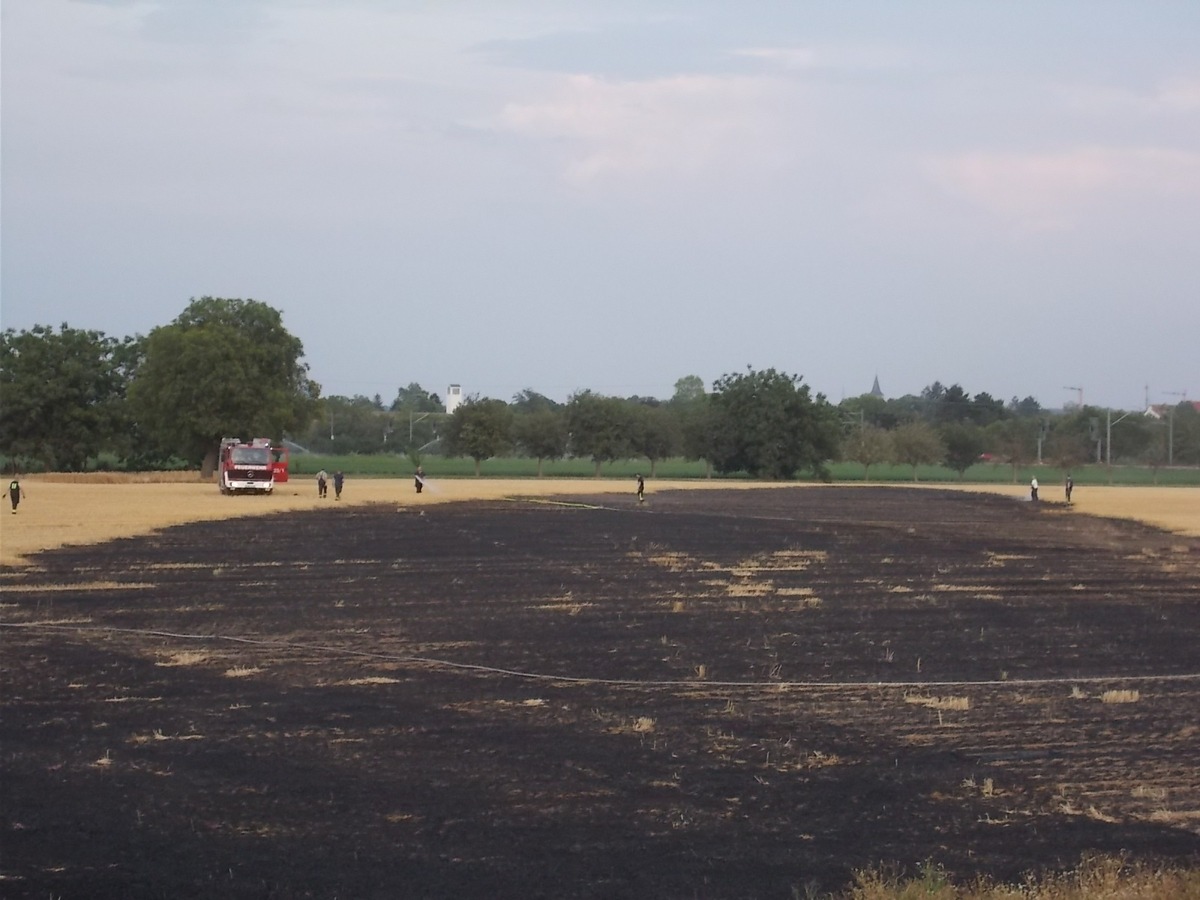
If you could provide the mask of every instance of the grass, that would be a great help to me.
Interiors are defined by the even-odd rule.
[[[941,867],[928,861],[918,877],[904,877],[879,869],[858,873],[851,889],[831,896],[837,900],[990,900],[1200,900],[1200,870],[1164,867],[1110,857],[1098,857],[1084,860],[1074,871],[1028,878],[1020,884],[1002,884],[986,879],[963,883],[954,882]],[[805,897],[805,891],[794,891],[796,897]]]
[[[1102,702],[1108,704],[1121,704],[1139,702],[1141,693],[1137,690],[1107,690],[1101,696]]]

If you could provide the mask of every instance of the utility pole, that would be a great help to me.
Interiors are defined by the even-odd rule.
[[[1175,405],[1170,405],[1168,412],[1168,466],[1173,465],[1173,423],[1175,411]],[[1186,390],[1181,392],[1164,391],[1163,393],[1167,395],[1180,397],[1181,401],[1186,399]]]
[[[1133,413],[1127,412],[1114,421],[1112,418],[1112,412],[1110,408],[1107,412],[1106,443],[1106,453],[1107,465],[1110,471],[1110,481],[1111,477],[1112,456],[1111,451],[1111,433],[1112,425],[1118,423]]]

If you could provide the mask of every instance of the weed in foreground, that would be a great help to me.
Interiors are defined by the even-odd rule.
[[[986,879],[960,884],[953,883],[941,866],[927,861],[917,876],[902,879],[886,867],[859,873],[849,891],[833,896],[846,900],[1006,900],[1200,900],[1200,870],[1174,868],[1110,857],[1087,858],[1072,872],[1029,877],[1019,885],[998,884]]]

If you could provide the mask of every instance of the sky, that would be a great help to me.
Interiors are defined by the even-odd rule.
[[[713,380],[751,368],[789,372],[834,402],[869,391],[876,376],[887,397],[916,394],[935,381],[1002,399],[1033,397],[1050,409],[1075,401],[1121,409],[1200,396],[1200,4],[1191,0],[856,0],[782,3],[763,0],[460,0],[3,0],[0,20],[0,326],[19,330],[62,323],[122,338],[168,324],[199,296],[255,299],[280,310],[324,394],[394,397],[407,384],[507,400],[527,388],[562,401],[578,390],[667,398],[684,375]]]

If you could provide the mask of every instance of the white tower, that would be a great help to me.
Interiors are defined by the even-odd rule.
[[[461,404],[463,399],[462,395],[461,386],[457,384],[450,384],[447,390],[445,402],[445,410],[447,414],[453,413],[457,407]]]

